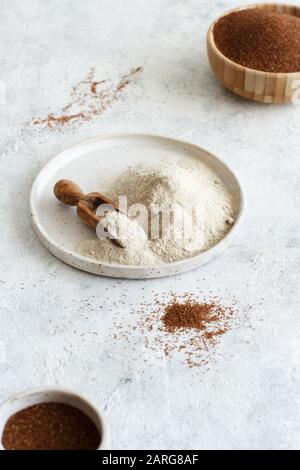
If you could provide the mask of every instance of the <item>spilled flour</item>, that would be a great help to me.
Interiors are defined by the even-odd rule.
[[[105,262],[121,264],[145,266],[156,265],[177,261],[195,256],[213,246],[224,237],[234,223],[234,210],[232,198],[220,179],[212,170],[202,163],[191,159],[188,164],[184,163],[163,161],[154,167],[143,165],[129,168],[115,179],[101,186],[101,191],[121,208],[125,195],[128,216],[138,222],[149,237],[142,249],[139,243],[133,243],[125,248],[120,248],[108,240],[84,240],[77,245],[76,249],[81,255]]]

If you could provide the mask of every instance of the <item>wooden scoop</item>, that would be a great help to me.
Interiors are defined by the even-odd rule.
[[[107,205],[113,210],[119,211],[114,203],[98,192],[89,193],[85,195],[78,185],[69,180],[59,180],[54,187],[54,193],[57,199],[64,204],[72,206],[77,206],[77,215],[85,224],[89,226],[95,231],[99,222],[104,218],[95,214],[97,209],[101,204]],[[116,239],[110,239],[117,245],[123,248],[123,244]]]

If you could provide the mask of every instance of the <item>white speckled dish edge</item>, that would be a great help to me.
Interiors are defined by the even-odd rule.
[[[176,275],[196,268],[207,263],[219,255],[227,248],[240,228],[245,205],[245,197],[240,184],[235,174],[222,160],[196,145],[169,137],[159,135],[141,134],[109,134],[77,144],[63,151],[49,161],[40,172],[34,182],[30,196],[30,204],[31,216],[34,229],[43,245],[55,256],[64,262],[76,268],[96,275],[120,278],[145,279]],[[83,187],[84,191],[89,192],[100,189],[101,164],[107,177],[111,168],[115,167],[111,174],[116,174],[116,167],[118,173],[130,165],[147,161],[146,154],[148,150],[150,158],[160,152],[177,159],[177,153],[187,157],[200,159],[212,168],[229,188],[236,206],[236,220],[234,225],[222,240],[213,247],[197,256],[184,260],[157,266],[133,266],[113,264],[98,261],[79,255],[71,245],[75,248],[76,240],[72,239],[80,232],[83,237],[93,238],[90,231],[76,217],[76,213],[71,213],[70,209],[58,204],[53,195],[53,185],[59,179],[63,178],[72,179]],[[86,168],[96,163],[99,168],[99,176],[96,187],[95,172]],[[68,234],[64,233],[67,226]],[[106,152],[106,158],[101,157]],[[118,158],[123,154],[124,159]]]

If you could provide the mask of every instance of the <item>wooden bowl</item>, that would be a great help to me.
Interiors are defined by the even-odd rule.
[[[262,8],[270,11],[274,11],[291,14],[300,18],[300,7],[282,4],[254,4],[235,9],[228,12],[223,15],[214,22],[209,29],[207,39],[207,45],[209,61],[212,69],[217,77],[226,88],[239,95],[248,99],[259,102],[281,104],[289,103],[300,104],[300,71],[296,73],[275,73],[260,71],[248,68],[234,62],[223,55],[217,47],[214,40],[213,30],[215,25],[220,18],[233,12],[251,8]]]

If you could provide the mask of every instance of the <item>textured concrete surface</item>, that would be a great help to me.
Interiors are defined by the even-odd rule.
[[[110,424],[113,448],[296,449],[300,444],[300,377],[299,330],[300,219],[299,152],[300,110],[299,106],[273,107],[247,102],[223,90],[212,76],[206,57],[205,35],[210,22],[225,10],[241,4],[237,1],[179,0],[125,1],[117,0],[51,0],[1,0],[1,80],[6,86],[6,103],[0,106],[1,159],[0,182],[1,205],[0,218],[1,241],[0,250],[0,322],[0,400],[29,387],[58,384],[78,390],[105,411]],[[30,226],[28,200],[30,188],[37,173],[54,154],[73,143],[105,133],[118,131],[148,131],[184,138],[201,145],[222,157],[238,173],[246,191],[248,206],[242,233],[223,256],[196,271],[176,278],[139,282],[104,279],[72,269],[50,255],[39,243]],[[115,328],[122,309],[122,322],[126,324],[132,304],[138,307],[142,301],[152,301],[154,295],[162,291],[193,292],[200,295],[200,288],[205,294],[216,293],[228,302],[234,296],[242,313],[252,305],[247,322],[241,313],[240,325],[222,337],[214,359],[208,366],[190,369],[175,358],[163,359],[146,348],[142,336],[135,348],[126,339],[114,340]],[[117,79],[131,68],[142,66],[144,71],[103,114],[79,126],[51,130],[27,124],[33,119],[52,112],[58,114],[69,98],[70,90],[94,65],[98,78]]]

